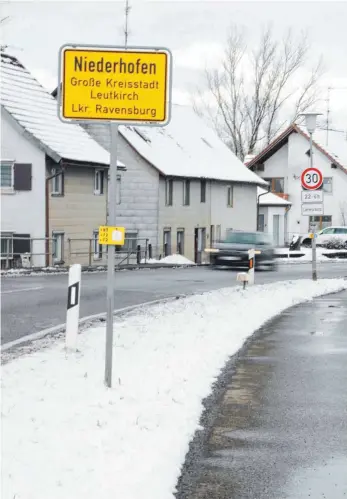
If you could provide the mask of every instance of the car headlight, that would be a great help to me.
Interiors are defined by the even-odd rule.
[[[214,248],[206,248],[205,251],[207,253],[217,253],[221,250]]]

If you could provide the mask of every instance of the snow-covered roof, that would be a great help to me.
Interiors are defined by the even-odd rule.
[[[1,104],[7,111],[24,129],[52,159],[58,162],[62,159],[106,165],[110,163],[110,154],[77,124],[66,124],[60,121],[57,114],[57,102],[51,94],[45,89],[40,84],[16,58],[5,53],[1,53],[1,85],[0,98]]]
[[[189,107],[175,104],[172,108],[172,117],[170,123],[164,127],[139,127],[121,126],[119,130],[122,135],[140,155],[161,172],[164,176],[173,176],[197,178],[204,178],[236,182],[249,183],[265,186],[266,182],[246,167],[224,143],[212,129]]]
[[[290,206],[291,204],[292,203],[271,192],[265,193],[267,192],[266,190],[259,187],[258,187],[257,191],[257,195],[260,196],[259,199],[259,205],[266,206]]]

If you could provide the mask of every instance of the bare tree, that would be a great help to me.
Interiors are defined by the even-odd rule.
[[[231,27],[222,63],[219,69],[205,69],[207,92],[199,88],[193,98],[193,106],[198,114],[208,116],[218,133],[242,161],[247,154],[254,153],[257,146],[269,143],[284,125],[295,120],[299,114],[317,102],[319,96],[317,83],[322,71],[322,63],[320,59],[298,87],[299,78],[304,73],[309,49],[307,37],[303,33],[297,40],[290,29],[280,43],[275,39],[271,27],[266,28],[262,33],[257,48],[253,50],[247,47],[245,32],[236,27]],[[284,112],[286,108],[290,109],[289,114]]]

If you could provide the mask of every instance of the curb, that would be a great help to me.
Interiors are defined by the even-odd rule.
[[[22,346],[42,339],[48,336],[52,336],[65,330],[66,323],[62,323],[62,324],[42,330],[6,343],[1,346],[1,354],[13,349],[18,348]],[[125,307],[113,310],[113,316],[117,316],[129,312],[153,305],[169,302],[184,298],[189,295],[179,295],[171,297],[144,302],[140,304]],[[84,318],[79,319],[79,326],[89,322],[93,323],[106,317],[106,312],[101,313],[83,317]],[[81,334],[82,330],[78,332]]]
[[[34,267],[23,271],[22,268],[20,272],[14,272],[3,270],[0,273],[1,277],[10,277],[27,276],[40,274],[49,275],[67,275],[69,271],[69,267],[50,269],[38,267]],[[115,272],[148,269],[179,268],[190,268],[200,266],[199,264],[129,264],[130,265],[115,266]],[[82,266],[82,273],[86,273],[107,272],[107,266],[100,266],[96,267]]]

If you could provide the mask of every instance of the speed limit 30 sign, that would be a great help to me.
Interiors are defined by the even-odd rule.
[[[301,183],[303,188],[307,190],[316,190],[320,188],[322,186],[323,182],[323,176],[321,172],[321,171],[316,168],[311,167],[304,170],[301,175]]]

